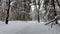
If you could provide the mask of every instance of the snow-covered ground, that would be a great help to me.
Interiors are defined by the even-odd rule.
[[[43,23],[39,23],[36,21],[9,21],[9,24],[5,24],[5,23],[0,21],[0,34],[60,34],[60,27],[57,25],[53,26],[53,28],[50,28],[50,25],[44,25]]]

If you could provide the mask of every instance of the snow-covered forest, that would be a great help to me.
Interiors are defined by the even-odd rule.
[[[0,34],[59,34],[60,31],[59,30],[60,30],[60,27],[59,27],[60,26],[60,0],[0,0],[0,30],[1,31]],[[51,28],[49,26],[51,26]],[[10,28],[12,28],[10,29]],[[46,28],[44,29],[44,28]],[[53,28],[51,29],[51,28]],[[47,29],[45,30],[45,29]],[[20,28],[21,28],[21,29]],[[26,30],[25,30],[26,29]],[[12,31],[13,30],[13,31]],[[47,31],[46,31],[47,30]]]
[[[52,20],[56,18],[57,15],[59,18],[60,12],[59,8],[60,10],[60,1],[59,3],[60,0],[0,0],[0,19],[1,21],[5,21],[8,20],[10,21],[14,20],[12,21],[17,20],[30,21],[34,20],[33,21],[35,20],[40,21],[46,21],[47,22]]]

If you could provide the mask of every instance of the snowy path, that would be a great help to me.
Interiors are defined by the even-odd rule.
[[[24,23],[20,22],[9,22],[9,24],[7,25],[5,24],[0,22],[0,34],[60,34],[60,27],[56,25],[54,26],[52,27],[54,28],[50,28],[50,26],[46,26],[40,23],[26,23],[22,22]]]

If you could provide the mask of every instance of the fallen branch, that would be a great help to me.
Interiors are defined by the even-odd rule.
[[[58,16],[59,17],[60,17],[60,15],[59,15],[55,16],[55,18],[44,25],[47,25],[51,23],[52,23],[51,26],[51,28],[54,23],[52,22],[59,20]]]

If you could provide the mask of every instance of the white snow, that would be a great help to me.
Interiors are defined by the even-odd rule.
[[[0,34],[60,34],[60,27],[57,25],[53,26],[53,28],[50,28],[50,25],[44,25],[43,23],[39,23],[36,21],[9,21],[9,24],[5,24],[5,23],[0,21]]]

